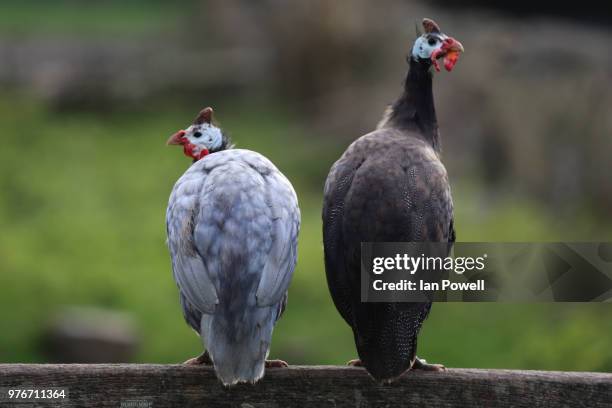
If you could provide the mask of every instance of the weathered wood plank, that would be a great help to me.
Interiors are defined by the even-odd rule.
[[[33,406],[49,407],[53,406],[72,407],[96,406],[105,407],[242,407],[392,407],[399,406],[446,407],[612,407],[612,374],[600,373],[460,369],[450,369],[443,373],[412,371],[391,385],[380,385],[371,380],[363,369],[351,367],[321,366],[296,366],[286,369],[269,369],[261,382],[255,385],[240,385],[226,389],[217,381],[211,368],[173,365],[49,365],[0,364],[0,407],[15,406],[7,398],[7,388],[65,388],[69,395],[60,404],[38,399]]]

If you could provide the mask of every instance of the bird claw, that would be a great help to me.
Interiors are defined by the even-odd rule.
[[[192,358],[188,360],[183,363],[185,365],[190,365],[194,366],[199,365],[213,365],[212,358],[211,360],[210,356],[206,350],[202,354],[196,357]]]
[[[444,365],[438,364],[430,364],[424,359],[420,359],[416,357],[412,367],[412,369],[417,369],[425,371],[433,371],[435,372],[446,371],[446,367]]]
[[[346,365],[356,367],[362,367],[363,365],[362,361],[359,359],[355,359],[348,361]]]
[[[268,368],[285,368],[289,367],[288,363],[282,360],[266,360],[265,363],[265,367]]]

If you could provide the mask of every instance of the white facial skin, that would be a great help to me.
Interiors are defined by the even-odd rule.
[[[208,123],[204,123],[202,124],[195,124],[186,129],[185,137],[189,140],[190,143],[201,148],[205,148],[210,151],[214,151],[222,146],[223,140],[222,134],[220,129]]]
[[[431,56],[434,51],[442,47],[444,39],[449,38],[445,35],[440,33],[430,34],[425,34],[418,38],[415,42],[412,51],[412,57],[416,59],[431,59]]]

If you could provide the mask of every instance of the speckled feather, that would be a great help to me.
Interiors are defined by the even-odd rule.
[[[361,361],[370,374],[377,380],[391,381],[413,366],[416,357],[417,339],[419,331],[431,308],[431,303],[361,303],[360,278],[360,255],[362,242],[410,242],[421,241],[448,242],[449,253],[455,240],[452,197],[446,171],[439,158],[440,142],[432,88],[433,66],[436,60],[451,51],[464,51],[461,43],[441,33],[437,24],[429,19],[423,19],[425,34],[418,37],[408,59],[409,67],[402,94],[387,110],[376,131],[357,139],[331,168],[325,185],[323,211],[323,231],[327,282],[336,307],[353,331],[357,350]]]
[[[239,149],[231,149],[211,154],[193,164],[177,182],[171,194],[167,211],[168,244],[172,258],[173,274],[179,290],[184,316],[189,325],[200,334],[213,361],[218,377],[226,384],[257,381],[263,375],[265,360],[269,352],[272,330],[285,305],[288,288],[296,262],[300,215],[296,195],[290,183],[269,160],[255,152]]]
[[[325,262],[328,284],[336,307],[346,322],[352,327],[359,356],[369,373],[378,380],[389,380],[397,377],[410,368],[415,357],[418,333],[431,308],[431,303],[360,303],[360,242],[454,241],[452,199],[446,171],[433,148],[417,132],[385,127],[360,138],[353,143],[331,169],[325,186],[323,211]]]

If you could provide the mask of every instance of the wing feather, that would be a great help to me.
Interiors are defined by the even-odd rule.
[[[167,213],[167,223],[168,245],[171,253],[174,278],[181,293],[190,304],[202,313],[213,313],[216,306],[219,302],[216,291],[202,258],[198,252],[193,239],[194,224],[199,207],[199,197],[201,189],[205,185],[206,173],[202,172],[196,173],[188,172],[177,182],[170,197]]]
[[[296,194],[288,180],[280,173],[272,163],[259,154],[239,149],[218,153],[192,166],[176,184],[171,195],[167,213],[168,243],[172,257],[174,278],[186,303],[202,313],[212,314],[218,304],[236,295],[230,287],[234,281],[243,290],[247,290],[254,278],[256,305],[263,308],[284,303],[297,258],[297,241],[300,223],[300,215]],[[243,270],[234,278],[225,275],[239,269]]]
[[[268,204],[271,208],[273,224],[272,231],[272,243],[261,277],[256,294],[257,304],[261,306],[271,306],[282,301],[290,283],[297,259],[297,243],[300,220],[300,215],[296,195],[290,183],[277,171],[268,185]]]

